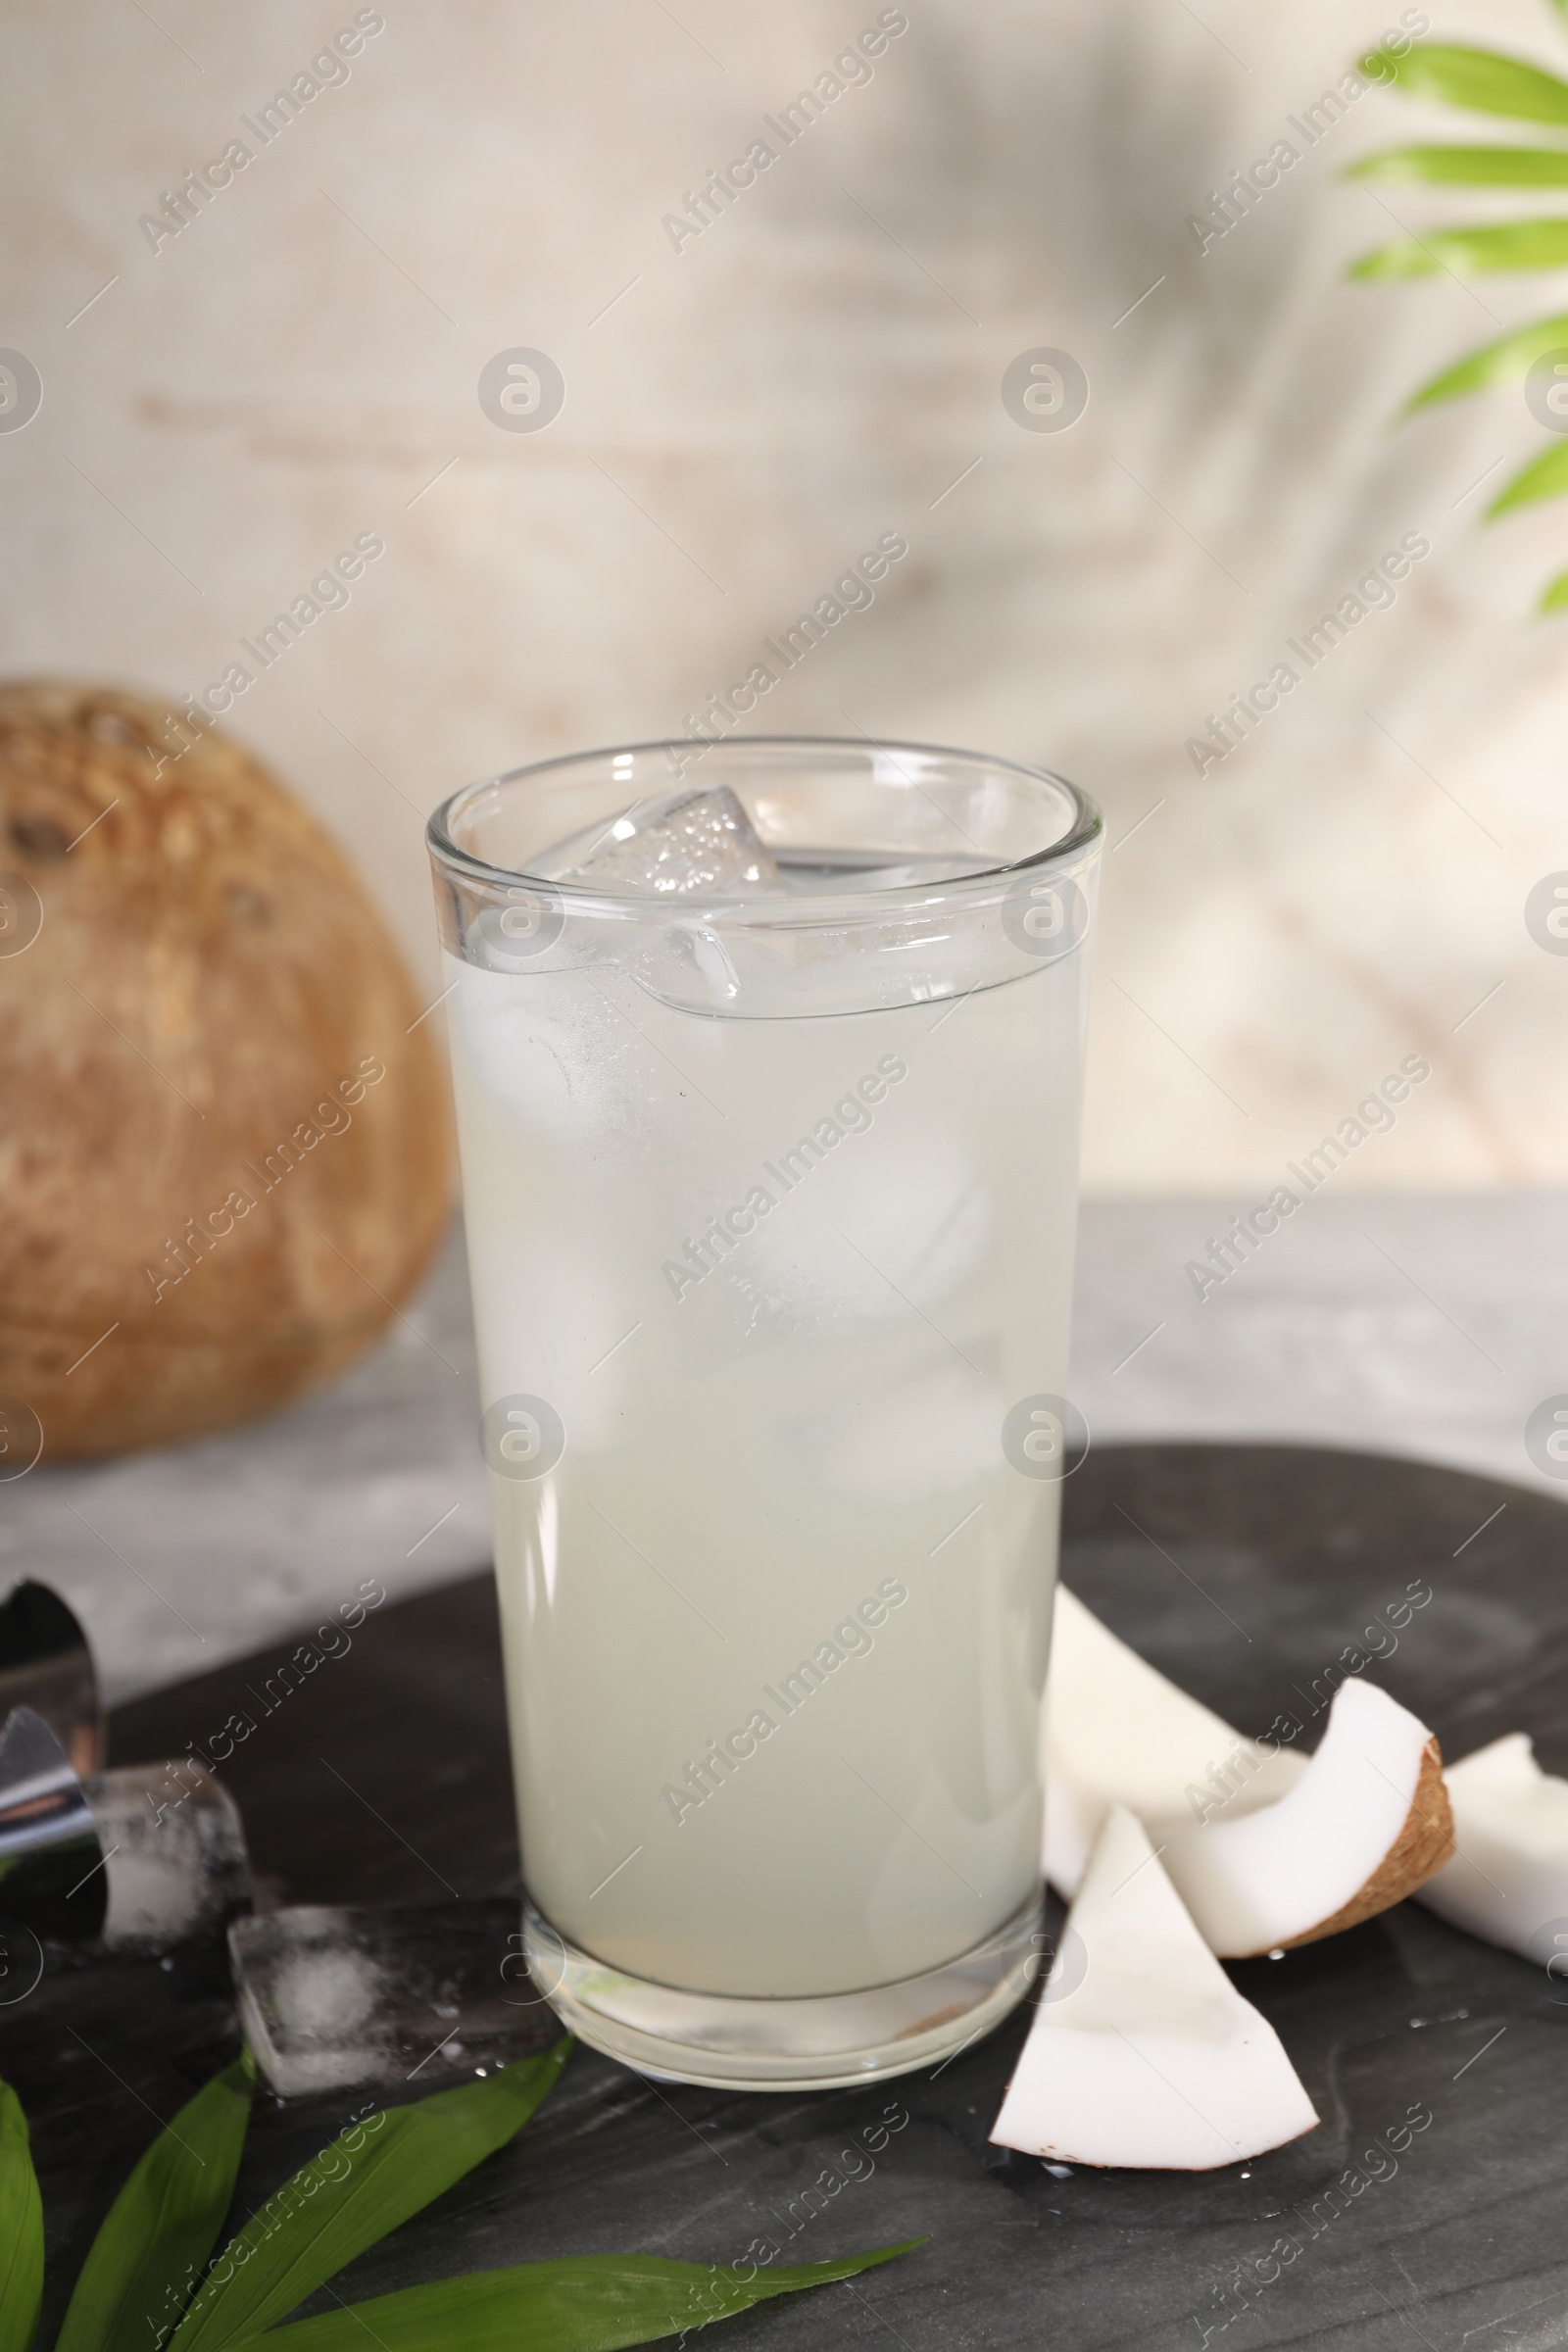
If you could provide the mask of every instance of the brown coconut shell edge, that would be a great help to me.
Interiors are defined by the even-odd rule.
[[[1412,1894],[1450,1860],[1455,1849],[1455,1834],[1438,1741],[1430,1737],[1424,1749],[1417,1784],[1403,1825],[1378,1868],[1350,1900],[1332,1916],[1278,1948],[1295,1948],[1341,1933],[1384,1911]]]

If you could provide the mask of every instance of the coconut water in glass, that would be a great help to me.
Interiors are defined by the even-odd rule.
[[[671,2078],[756,2087],[850,2082],[941,2060],[1022,1997],[1040,1950],[1040,1716],[1063,1476],[1077,1441],[1065,1396],[1087,964],[1101,822],[1081,794],[1049,773],[930,747],[741,737],[601,753],[522,770],[461,792],[431,822],[471,1267],[532,1974],[574,2032],[621,2059]]]

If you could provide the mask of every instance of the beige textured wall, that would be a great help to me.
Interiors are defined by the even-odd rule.
[[[379,1],[385,29],[178,235],[151,250],[137,217],[223,144],[357,13],[350,0],[277,0],[264,11],[185,0],[12,0],[0,162],[13,252],[0,336],[40,370],[42,410],[0,443],[5,668],[74,669],[180,694],[201,688],[359,532],[380,534],[387,552],[236,704],[232,722],[350,841],[426,972],[433,970],[421,815],[462,780],[564,747],[673,731],[883,530],[905,533],[909,557],[762,706],[771,726],[946,739],[1052,761],[1102,799],[1115,840],[1160,806],[1108,860],[1090,1087],[1088,1181],[1118,1190],[1258,1185],[1414,1052],[1435,1073],[1341,1181],[1453,1186],[1568,1177],[1568,1104],[1555,1051],[1568,967],[1526,934],[1526,891],[1567,859],[1565,632],[1527,613],[1568,537],[1568,509],[1481,531],[1476,477],[1543,440],[1515,392],[1386,429],[1396,399],[1426,369],[1546,301],[1538,280],[1350,287],[1341,265],[1394,225],[1339,167],[1431,118],[1372,93],[1227,237],[1200,256],[1183,222],[1219,176],[1262,152],[1397,11],[1356,1],[907,1],[908,29],[717,222],[674,252],[661,219],[879,16],[874,0],[557,0]],[[1433,553],[1241,750],[1200,779],[1183,742],[1408,530]],[[1023,432],[999,397],[1007,362],[1042,344],[1077,357],[1093,396],[1070,432]],[[546,351],[565,377],[565,407],[544,432],[498,430],[475,394],[486,362],[516,345]],[[1562,43],[1544,3],[1450,0],[1437,29],[1553,57]],[[1438,219],[1443,202],[1407,197],[1401,217]]]

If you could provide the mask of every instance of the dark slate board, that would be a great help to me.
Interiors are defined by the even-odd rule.
[[[1533,2352],[1568,2342],[1568,1990],[1407,1905],[1345,1937],[1233,1973],[1280,2032],[1325,2121],[1313,2134],[1250,2166],[1200,2177],[1076,2171],[1067,2179],[990,2147],[986,2135],[1025,2028],[1020,2017],[936,2074],[830,2095],[749,2097],[652,2083],[585,2051],[526,2133],[337,2282],[355,2296],[477,2267],[577,2252],[637,2250],[730,2262],[765,2236],[803,2261],[929,2233],[926,2248],[870,2278],[726,2322],[727,2341],[787,2351],[897,2340],[912,2352],[1046,2345],[1057,2352],[1279,2344]],[[1109,1448],[1092,1456],[1067,1487],[1066,1575],[1120,1633],[1244,1730],[1261,1729],[1415,1579],[1432,1589],[1377,1678],[1429,1720],[1455,1755],[1514,1727],[1530,1730],[1546,1764],[1568,1770],[1568,1515],[1554,1499],[1423,1465],[1306,1448],[1173,1446]],[[352,1648],[274,1709],[227,1767],[261,1870],[285,1899],[421,1903],[516,1889],[493,1596],[480,1578],[369,1617]],[[204,1961],[52,1967],[27,2001],[0,2012],[0,2070],[19,2086],[32,2120],[55,2265],[46,2327],[110,2194],[151,2132],[232,2045],[231,2012],[217,1956]],[[264,1655],[120,1710],[112,1732],[118,1761],[181,1752],[261,1692],[277,1658]],[[251,2209],[362,2103],[351,2095],[258,2115],[240,2192]],[[1433,2119],[1399,2155],[1375,2155],[1333,2196],[1330,2184],[1412,2109]]]

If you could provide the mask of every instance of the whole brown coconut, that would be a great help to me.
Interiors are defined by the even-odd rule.
[[[119,690],[33,680],[0,687],[0,1446],[11,1475],[39,1447],[52,1459],[178,1442],[270,1410],[336,1374],[374,1340],[427,1264],[449,1214],[451,1151],[446,1080],[420,1000],[362,884],[320,827],[243,751],[194,720]]]

